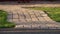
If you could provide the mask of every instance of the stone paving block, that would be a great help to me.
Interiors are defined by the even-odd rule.
[[[22,12],[18,12],[19,15],[24,13]]]
[[[23,15],[27,18],[30,18],[30,15],[29,14],[25,14]]]
[[[10,19],[14,18],[13,17],[13,15],[12,14],[8,14],[7,18]]]
[[[43,11],[39,11],[40,14],[45,14],[45,12]]]
[[[11,19],[6,19],[8,20],[6,21],[13,22],[13,20]]]
[[[32,21],[38,21],[38,19],[36,18],[32,18]]]
[[[40,12],[38,11],[34,11],[35,14],[38,15],[36,14],[40,15]]]
[[[13,14],[13,19],[18,19],[18,14]]]
[[[32,17],[30,18],[35,18],[37,16],[33,15],[29,15]]]
[[[27,15],[29,13],[27,11],[22,13],[25,14]]]
[[[24,17],[24,14],[22,13],[18,13],[19,17]]]
[[[43,18],[45,19],[45,20],[52,23],[54,22],[56,21],[54,21],[50,18],[47,16]]]
[[[38,21],[45,22],[45,19],[42,17],[36,17],[40,20]]]
[[[17,12],[14,12],[12,11],[13,14],[17,14]]]
[[[40,23],[47,24],[48,22],[42,17],[38,17],[38,18],[40,22]]]
[[[30,12],[29,13],[33,11],[29,10],[26,12]]]
[[[24,28],[23,25],[16,25],[15,28]]]
[[[19,19],[21,23],[23,22],[24,23],[25,22],[26,24],[26,20],[24,19]]]
[[[30,18],[27,19],[26,17],[26,21],[29,22],[31,22],[33,20]]]
[[[48,15],[46,14],[39,14],[43,17],[46,17]]]
[[[27,12],[31,15],[34,15],[34,12]]]
[[[19,21],[19,19],[13,19],[13,22],[17,23],[21,23]]]
[[[24,28],[32,28],[31,25],[24,25]]]
[[[27,13],[28,10],[24,9],[26,10],[23,10],[23,13]]]
[[[39,21],[33,21],[30,23],[35,24],[43,24]]]
[[[42,16],[38,13],[35,13],[36,17],[40,17]]]
[[[59,25],[53,24],[45,24],[49,27],[60,27]]]
[[[19,14],[19,17],[24,17],[24,14]]]
[[[32,28],[39,28],[40,25],[32,25]]]
[[[24,12],[24,15],[28,15],[27,11],[25,14]]]
[[[29,13],[30,15],[34,15],[34,13]]]
[[[14,14],[12,12],[8,12],[8,14]]]
[[[43,16],[48,16],[45,12],[41,11],[39,11],[40,15]]]
[[[41,25],[40,28],[43,29],[47,29],[49,28],[45,25]]]
[[[48,29],[57,29],[57,27],[48,27]]]
[[[30,16],[26,16],[26,19],[31,19],[31,17]]]
[[[19,19],[25,19],[27,17],[21,16],[19,16]]]

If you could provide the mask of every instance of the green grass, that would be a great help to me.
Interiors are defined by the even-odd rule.
[[[30,9],[38,10],[42,10],[47,12],[49,17],[55,21],[60,22],[60,7],[27,7]]]
[[[6,11],[0,10],[0,28],[11,28],[15,26],[15,24],[7,21],[7,17],[8,13]]]

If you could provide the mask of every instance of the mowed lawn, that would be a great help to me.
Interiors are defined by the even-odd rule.
[[[60,22],[60,7],[27,7],[30,9],[38,10],[42,10],[48,13],[48,16],[55,21]]]

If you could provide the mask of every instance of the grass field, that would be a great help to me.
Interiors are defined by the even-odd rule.
[[[55,21],[60,22],[60,7],[25,7],[27,8],[35,10],[42,10],[47,12],[49,17]]]
[[[7,21],[7,17],[8,13],[6,11],[0,10],[0,28],[10,28],[15,26],[16,25],[12,23]]]

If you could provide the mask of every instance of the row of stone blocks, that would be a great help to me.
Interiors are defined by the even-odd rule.
[[[37,25],[16,25],[15,29],[16,28],[23,29],[60,29],[60,27],[51,27],[45,26],[41,25],[43,26]]]

